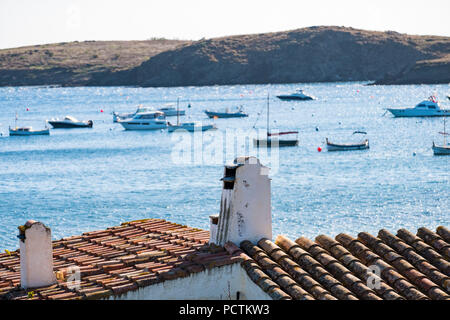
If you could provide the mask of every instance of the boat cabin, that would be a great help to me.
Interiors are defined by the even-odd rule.
[[[133,119],[140,120],[149,119],[153,119],[158,118],[164,116],[164,114],[163,112],[155,111],[151,111],[153,112],[149,112],[137,114],[133,117]]]
[[[420,109],[431,109],[435,110],[439,109],[439,103],[436,101],[428,100],[424,100],[415,106],[415,108]]]
[[[14,131],[21,132],[30,132],[32,129],[32,127],[21,127],[19,128],[17,127],[13,129]]]

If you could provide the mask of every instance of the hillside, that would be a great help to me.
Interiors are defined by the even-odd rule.
[[[139,65],[153,56],[164,51],[172,49],[188,42],[175,40],[157,39],[159,40],[135,41],[91,41],[51,44],[0,50],[0,86],[34,85],[63,85],[67,86],[96,85],[92,78],[99,78],[106,73],[110,75],[118,71],[130,69]]]
[[[143,63],[132,71],[137,84],[147,86],[163,86],[225,84],[318,82],[339,81],[357,81],[374,80],[378,83],[448,83],[450,60],[450,37],[412,36],[390,32],[375,32],[335,27],[313,27],[286,32],[238,36],[205,40],[164,52]],[[427,72],[430,67],[438,70],[430,78]]]
[[[163,40],[126,42],[85,42],[0,50],[0,85],[58,84],[63,85],[118,85],[141,86],[174,86],[314,82],[343,81],[373,81],[377,84],[450,83],[450,37],[405,35],[394,32],[376,32],[340,27],[311,27],[291,31],[261,34],[234,36],[187,42]]]

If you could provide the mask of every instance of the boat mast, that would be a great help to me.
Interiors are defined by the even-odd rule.
[[[267,99],[267,136],[269,136],[269,124],[270,126],[269,119],[269,94],[268,92]]]
[[[177,126],[179,126],[179,96],[177,99]]]
[[[444,146],[446,146],[446,119],[444,116],[444,135],[443,133],[444,139]]]

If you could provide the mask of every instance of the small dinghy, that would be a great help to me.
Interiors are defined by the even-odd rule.
[[[327,150],[330,151],[347,151],[358,150],[369,149],[369,143],[368,139],[366,139],[360,143],[352,144],[341,144],[331,143],[326,137]]]

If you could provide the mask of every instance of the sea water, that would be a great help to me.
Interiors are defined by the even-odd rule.
[[[148,218],[161,218],[169,221],[205,229],[209,228],[209,215],[219,212],[222,183],[223,166],[237,155],[255,154],[251,139],[235,143],[235,148],[219,149],[233,138],[266,131],[267,98],[269,94],[271,130],[298,130],[299,146],[279,149],[261,158],[262,163],[271,167],[273,235],[283,234],[293,239],[303,235],[312,239],[319,234],[334,236],[342,232],[355,236],[363,230],[375,234],[383,228],[393,232],[400,228],[406,228],[413,232],[423,226],[434,229],[439,225],[450,225],[450,157],[434,156],[431,148],[432,142],[442,143],[443,118],[394,118],[385,111],[387,107],[411,107],[432,95],[439,97],[443,107],[450,108],[446,97],[450,92],[450,85],[371,86],[354,83],[219,86],[160,88],[98,87],[10,87],[0,88],[0,219],[0,250],[18,248],[17,227],[30,219],[41,221],[50,227],[54,239],[114,226],[126,221]],[[173,134],[166,131],[125,131],[120,124],[112,122],[112,112],[133,112],[139,104],[159,108],[171,102],[175,108],[177,99],[187,115],[179,119],[186,122],[216,123],[218,130],[204,133]],[[52,129],[49,136],[9,137],[8,126],[30,126],[38,130],[46,125],[45,120],[70,115],[82,120],[94,120],[93,129]],[[330,141],[345,143],[369,138],[370,150],[343,152],[326,152],[325,140],[328,136]],[[208,119],[203,110],[233,110],[241,105],[249,118],[233,119]],[[275,95],[290,93],[300,88],[319,99],[312,101],[279,101]],[[180,160],[176,151],[191,142],[192,154]],[[208,156],[205,150],[216,149],[216,157]],[[366,131],[367,135],[353,134],[354,131]],[[175,124],[177,118],[167,119]]]

